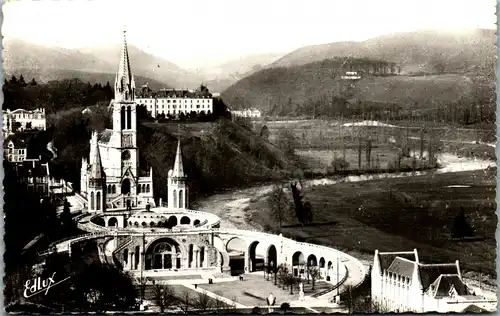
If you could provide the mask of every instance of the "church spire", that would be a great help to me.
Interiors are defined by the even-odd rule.
[[[175,178],[183,178],[184,176],[183,165],[181,149],[180,140],[179,138],[177,146],[177,150],[174,165],[173,172],[172,176]]]
[[[104,174],[102,166],[101,158],[98,144],[97,133],[93,131],[91,143],[92,143],[92,151],[93,155],[91,158],[91,166],[90,179],[99,180],[103,178],[103,174]]]
[[[131,69],[130,65],[130,61],[128,53],[128,49],[126,37],[126,30],[123,30],[123,42],[120,61],[119,68],[116,76],[115,83],[115,100],[120,101],[133,101],[134,97],[135,89],[135,83]]]

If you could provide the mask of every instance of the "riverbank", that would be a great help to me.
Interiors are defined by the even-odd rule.
[[[444,168],[430,172],[389,174],[351,177],[340,179],[328,178],[304,181],[306,199],[312,203],[314,216],[313,222],[318,224],[303,228],[293,218],[280,230],[284,235],[310,242],[336,247],[363,261],[366,266],[371,263],[374,250],[389,251],[418,248],[425,262],[442,262],[459,260],[464,273],[474,280],[482,273],[484,283],[494,286],[496,244],[495,239],[496,220],[495,186],[495,170],[488,169],[494,162],[469,159],[447,154],[441,157]],[[198,209],[214,213],[223,219],[221,227],[278,231],[276,221],[270,217],[267,196],[273,188],[271,184],[213,195],[196,202]],[[449,229],[454,217],[462,204],[476,228],[476,234],[483,241],[457,242],[449,239]],[[401,205],[404,196],[413,198],[413,202]]]

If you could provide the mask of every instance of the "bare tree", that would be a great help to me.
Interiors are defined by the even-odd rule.
[[[194,306],[198,309],[203,312],[205,312],[211,309],[213,305],[213,302],[211,297],[207,295],[206,291],[203,290],[202,292],[198,292],[198,295],[194,303]]]
[[[315,282],[320,276],[320,271],[318,267],[316,266],[309,266],[308,269],[308,275],[310,276],[312,283],[312,290],[315,290]]]
[[[187,313],[193,304],[194,302],[190,292],[186,290],[182,292],[177,301],[177,306],[185,313]]]
[[[213,305],[213,307],[217,313],[219,313],[224,310],[226,309],[226,305],[228,305],[222,301],[218,299],[216,299]],[[214,293],[220,297],[222,297],[222,293],[218,292],[216,292]]]
[[[162,313],[167,309],[172,307],[176,305],[177,300],[174,294],[174,292],[173,288],[169,285],[159,285],[159,284],[155,286],[153,290],[153,294],[154,300],[157,305]]]
[[[366,159],[369,169],[371,166],[371,157],[372,145],[372,141],[370,137],[368,137],[366,141]]]
[[[268,199],[271,209],[271,213],[274,218],[279,222],[279,227],[281,228],[283,222],[287,217],[290,207],[288,198],[283,189],[281,185],[276,184],[272,190],[270,198]]]

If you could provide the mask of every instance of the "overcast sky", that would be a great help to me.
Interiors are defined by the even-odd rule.
[[[119,42],[123,39],[121,31],[126,24],[128,42],[148,52],[166,59],[186,68],[194,68],[238,58],[243,55],[270,52],[286,53],[302,46],[347,40],[361,41],[378,35],[431,28],[446,29],[483,28],[495,28],[495,0],[188,0],[37,0],[13,0],[3,6],[4,18],[2,33],[7,39],[15,37],[39,44],[71,48]]]

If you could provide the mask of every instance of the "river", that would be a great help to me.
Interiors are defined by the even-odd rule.
[[[249,222],[247,219],[249,206],[252,199],[257,199],[269,193],[272,189],[273,185],[260,185],[242,189],[218,193],[196,201],[195,208],[199,210],[215,214],[221,218],[221,228],[244,229],[262,229],[258,224]],[[332,185],[338,183],[367,181],[371,180],[410,177],[431,174],[438,174],[469,171],[480,170],[495,167],[496,163],[494,161],[463,157],[459,157],[453,154],[447,153],[443,153],[438,156],[439,169],[413,172],[382,173],[330,178],[326,177],[324,178],[302,181],[302,186],[309,187],[323,185]]]

